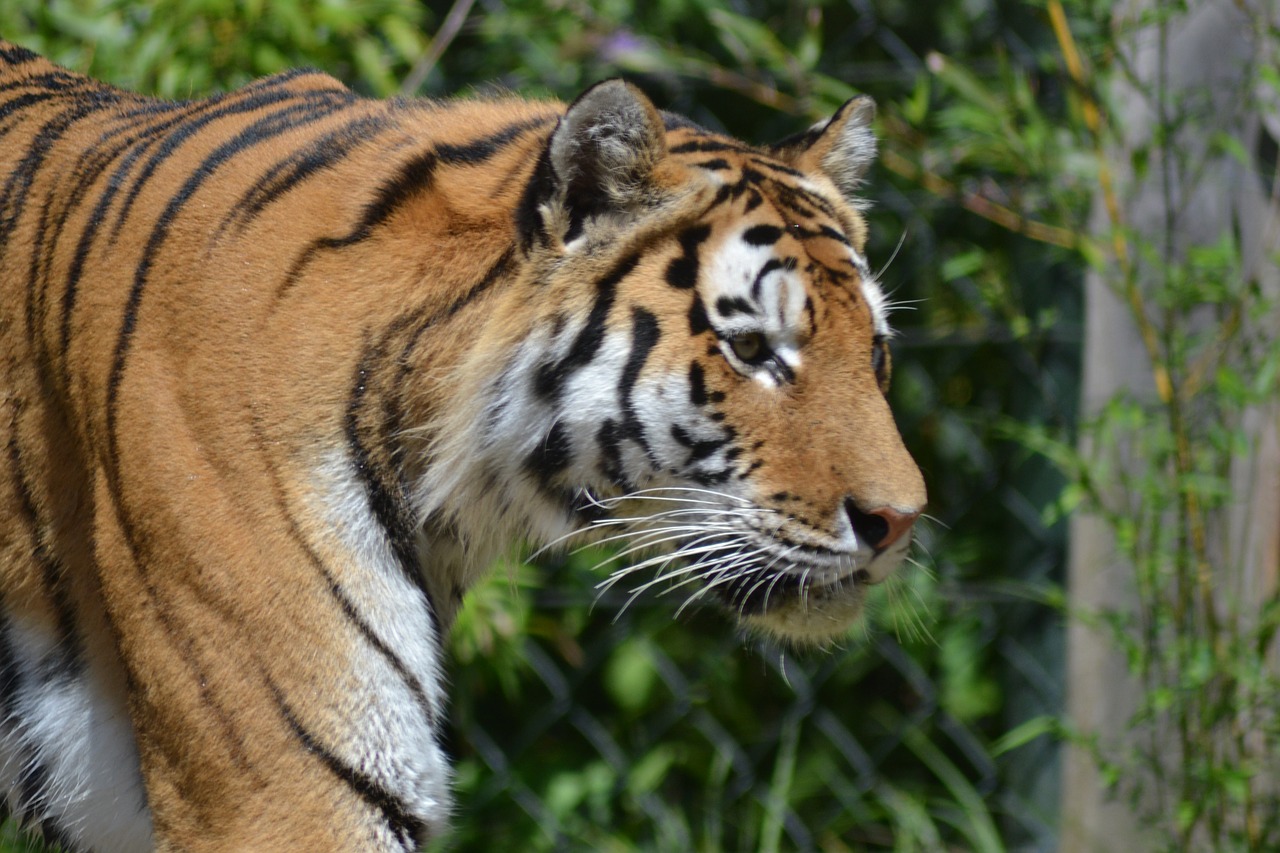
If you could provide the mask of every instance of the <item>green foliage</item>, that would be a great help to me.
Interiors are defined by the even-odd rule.
[[[1265,292],[1236,232],[1237,225],[1223,218],[1221,235],[1198,235],[1192,245],[1178,224],[1180,198],[1195,198],[1209,158],[1224,155],[1252,164],[1252,157],[1224,133],[1205,133],[1205,94],[1194,89],[1178,93],[1178,108],[1168,107],[1170,94],[1158,83],[1142,79],[1125,62],[1124,53],[1092,52],[1102,63],[1090,83],[1123,80],[1150,114],[1160,117],[1147,141],[1137,141],[1120,120],[1088,126],[1095,158],[1104,169],[1109,152],[1128,148],[1135,183],[1156,186],[1165,224],[1153,232],[1139,233],[1111,213],[1110,233],[1098,234],[1098,245],[1083,254],[1129,311],[1148,356],[1153,392],[1124,390],[1080,427],[1084,447],[1018,426],[1013,429],[1057,463],[1072,481],[1063,495],[1063,508],[1083,507],[1104,520],[1128,566],[1136,603],[1073,615],[1108,635],[1142,688],[1125,743],[1108,743],[1085,731],[1074,735],[1093,754],[1105,777],[1147,819],[1162,850],[1267,851],[1280,847],[1280,793],[1274,788],[1280,735],[1276,712],[1280,681],[1273,657],[1280,598],[1256,599],[1240,581],[1250,556],[1228,546],[1240,539],[1231,519],[1241,500],[1238,464],[1255,456],[1250,419],[1273,417],[1280,399],[1275,377],[1280,351],[1273,329],[1280,305]],[[1240,109],[1249,116],[1268,109],[1273,68],[1242,68]],[[1137,23],[1163,65],[1168,62],[1170,25],[1188,10],[1174,4]],[[1080,6],[1078,23],[1085,32],[1106,33],[1110,11]],[[1103,186],[1108,211],[1122,210],[1109,187]],[[1279,35],[1258,21],[1257,37]]]
[[[135,90],[175,98],[186,98],[234,88],[257,77],[310,64],[377,95],[391,94],[425,45],[422,28],[428,19],[423,6],[411,0],[172,0],[161,3],[139,3],[126,0],[11,0],[0,6],[0,32],[64,65]]]
[[[730,635],[724,620],[708,612],[671,622],[671,604],[638,602],[612,621],[625,594],[597,602],[582,592],[598,582],[597,552],[574,554],[561,564],[532,566],[539,582],[522,589],[512,611],[556,615],[524,638],[524,656],[515,671],[517,706],[533,710],[526,715],[490,698],[495,685],[485,666],[458,666],[454,673],[454,717],[465,720],[468,742],[458,746],[460,817],[447,849],[597,850],[782,850],[796,846],[795,825],[821,827],[830,849],[937,850],[941,838],[983,850],[1003,850],[983,794],[969,778],[969,763],[934,723],[911,722],[888,696],[910,695],[912,679],[925,690],[941,673],[925,674],[908,656],[928,656],[933,643],[917,636],[900,644],[888,638],[899,619],[933,621],[901,600],[909,591],[900,586],[877,601],[871,637],[842,650],[799,658],[774,650],[759,658]],[[878,778],[862,744],[892,743],[891,758],[905,769],[892,786]],[[890,675],[879,663],[886,649],[900,657],[904,672]],[[973,690],[973,677],[962,665],[953,677],[956,691]],[[843,752],[860,755],[865,774],[854,774]],[[480,592],[463,610],[486,609],[489,593]],[[922,783],[942,792],[937,799],[918,798]],[[510,593],[508,581],[498,576],[488,585]],[[469,642],[458,631],[454,645]],[[512,796],[525,812],[512,809]]]
[[[52,848],[47,848],[21,831],[10,821],[0,825],[0,853],[44,853]]]

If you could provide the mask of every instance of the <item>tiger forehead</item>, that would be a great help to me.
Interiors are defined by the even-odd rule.
[[[696,223],[678,234],[678,242],[686,254],[701,242],[706,256],[719,256],[726,252],[754,259],[759,263],[801,273],[818,284],[828,283],[855,292],[859,283],[871,277],[866,261],[847,236],[838,220],[811,205],[798,212],[797,203],[774,187],[750,187],[729,203],[712,205]]]
[[[823,236],[844,244],[859,255],[865,227],[859,213],[838,197],[829,194],[830,187],[825,179],[814,180],[811,176],[764,151],[747,145],[737,140],[680,129],[668,133],[669,151],[678,161],[710,178],[717,190],[708,213],[724,206],[731,207],[738,217],[752,214],[760,207],[769,207],[796,237]]]
[[[825,198],[805,173],[772,156],[768,153],[732,139],[712,136],[691,136],[671,135],[669,153],[685,166],[697,169],[716,177],[722,185],[731,187],[736,191],[730,196],[736,198],[750,190],[780,192],[785,196],[797,196],[791,203],[807,200],[809,205],[797,205],[805,216],[809,214],[808,207],[814,207],[834,217],[838,217],[838,209],[830,200]]]

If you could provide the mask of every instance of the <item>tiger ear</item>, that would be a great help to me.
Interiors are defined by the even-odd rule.
[[[566,214],[568,223],[561,223],[566,243],[581,233],[588,218],[612,212],[633,212],[656,203],[661,195],[654,178],[654,169],[667,153],[663,122],[660,113],[638,88],[615,78],[590,87],[570,105],[551,136],[547,155],[552,174],[552,203]]]
[[[772,146],[772,153],[802,171],[824,173],[849,201],[856,203],[857,193],[864,183],[867,171],[876,158],[877,143],[871,125],[876,113],[875,103],[869,96],[858,96],[846,102],[830,119],[816,124],[807,131],[784,140]]]

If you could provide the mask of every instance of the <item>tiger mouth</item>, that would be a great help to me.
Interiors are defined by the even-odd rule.
[[[760,616],[781,608],[788,609],[833,601],[852,602],[861,600],[867,588],[879,582],[867,567],[881,557],[877,552],[868,559],[859,553],[841,551],[818,545],[800,544],[769,535],[767,543],[760,543],[758,556],[743,562],[720,559],[707,560],[699,554],[689,554],[689,542],[683,543],[676,550],[676,557],[684,562],[701,582],[702,592],[741,617]],[[755,541],[767,537],[761,531],[753,531]]]
[[[845,549],[822,532],[803,527],[794,518],[739,498],[692,489],[656,489],[603,499],[588,491],[580,493],[581,509],[595,513],[591,523],[598,531],[623,530],[603,540],[620,545],[620,552],[607,562],[617,561],[618,567],[596,587],[603,591],[621,582],[631,601],[648,590],[684,597],[677,614],[698,601],[715,603],[745,619],[785,612],[800,613],[822,610],[854,613],[865,597],[867,588],[885,580],[906,550],[900,542],[887,549]],[[629,517],[621,509],[650,500],[645,513]]]
[[[810,602],[817,603],[837,599],[849,599],[861,597],[872,582],[870,571],[864,568],[857,568],[843,574],[832,576],[806,569],[797,574],[795,569],[774,572],[762,571],[731,579],[711,587],[710,591],[723,606],[743,616],[759,616],[781,607],[791,607],[798,603],[803,606]]]

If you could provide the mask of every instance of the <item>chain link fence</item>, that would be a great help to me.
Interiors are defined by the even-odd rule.
[[[514,688],[496,691],[460,664],[454,666],[453,752],[459,763],[459,812],[449,849],[608,850],[997,850],[1050,851],[1056,849],[1052,810],[1056,797],[1056,744],[1042,737],[1001,758],[992,754],[1000,717],[964,718],[950,709],[967,701],[950,693],[970,688],[956,682],[964,661],[939,665],[937,657],[973,650],[994,659],[1005,716],[1053,713],[1061,707],[1060,648],[1055,624],[1044,630],[1025,631],[1046,613],[1007,594],[941,579],[935,594],[972,619],[971,643],[940,645],[927,623],[891,624],[892,603],[879,602],[875,626],[843,648],[799,654],[734,634],[728,620],[710,612],[687,613],[673,623],[675,603],[662,598],[635,602],[617,616],[626,595],[611,595],[593,603],[589,576],[562,566],[549,570],[550,584],[535,591],[510,589],[504,579],[496,582],[501,593],[528,598],[529,611],[566,630],[511,638],[522,662]],[[916,586],[903,582],[896,593],[914,596]],[[989,660],[973,660],[974,669],[992,669]]]

